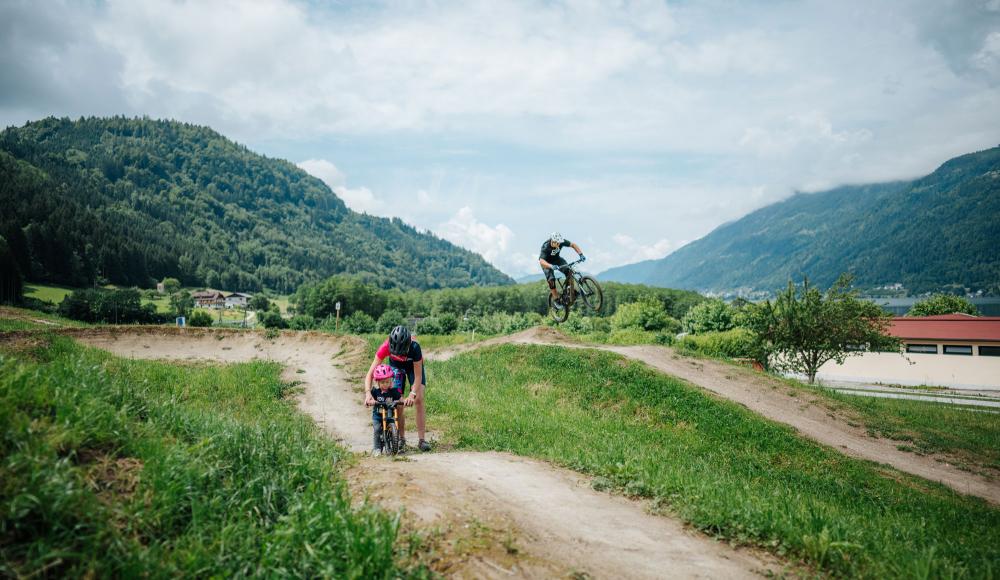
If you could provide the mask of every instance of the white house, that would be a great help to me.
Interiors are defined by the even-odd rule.
[[[821,380],[908,385],[924,385],[985,390],[1000,390],[1000,317],[977,317],[961,314],[939,316],[894,318],[889,332],[903,343],[901,352],[866,352],[861,355],[848,357],[843,364],[828,362],[819,369],[816,377]]]
[[[225,308],[230,309],[236,308],[245,309],[248,305],[253,296],[249,294],[236,292],[237,293],[232,293],[225,296]]]

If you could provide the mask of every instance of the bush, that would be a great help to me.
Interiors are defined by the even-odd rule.
[[[426,317],[419,321],[415,329],[416,334],[443,334],[443,328],[439,320],[435,317]]]
[[[730,330],[736,327],[737,314],[735,309],[721,300],[708,300],[692,307],[681,321],[683,329],[687,332],[693,334],[700,334],[710,332],[722,332]]]
[[[378,319],[375,326],[377,332],[388,334],[391,330],[397,326],[405,324],[404,316],[399,310],[393,309],[386,309]]]
[[[687,335],[676,340],[676,348],[713,357],[730,358],[748,358],[763,362],[766,358],[765,352],[759,340],[753,332],[743,328],[737,328],[721,332],[708,332],[698,335]]]
[[[289,320],[288,325],[291,329],[298,330],[311,330],[317,328],[317,321],[311,316],[303,314],[295,316]]]
[[[907,316],[926,316],[941,315],[959,313],[969,314],[975,316],[979,314],[977,307],[964,297],[944,294],[935,294],[935,295],[915,303],[907,313]]]
[[[651,299],[645,299],[641,301],[620,305],[611,319],[611,327],[617,330],[634,329],[653,331],[679,329],[680,325],[678,321],[670,317],[659,300]]]
[[[204,310],[194,310],[187,319],[187,325],[194,327],[210,327],[213,323],[213,319],[212,315]]]
[[[356,311],[344,319],[343,324],[344,330],[355,334],[369,334],[375,332],[376,328],[376,322],[374,318],[366,313],[360,311]]]
[[[458,327],[458,318],[455,314],[446,313],[437,317],[441,327],[441,332],[444,334],[451,334],[457,331]]]
[[[257,313],[257,319],[261,325],[268,329],[280,329],[289,328],[287,323],[278,312],[270,311],[266,311]]]
[[[59,307],[59,314],[65,317],[86,322],[99,322],[117,324],[154,323],[163,321],[164,317],[156,313],[155,306],[142,303],[139,289],[122,289],[110,290],[84,289],[75,291],[64,298]]]

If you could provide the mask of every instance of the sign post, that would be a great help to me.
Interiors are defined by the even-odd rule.
[[[340,301],[337,301],[335,304],[336,315],[335,330],[337,332],[339,332],[339,324],[341,305]]]

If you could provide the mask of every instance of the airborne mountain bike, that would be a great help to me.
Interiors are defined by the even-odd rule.
[[[549,312],[555,322],[560,323],[568,319],[570,309],[579,297],[587,310],[596,313],[601,310],[603,303],[603,290],[594,277],[580,274],[574,267],[582,261],[578,260],[560,266],[555,270],[563,273],[565,277],[555,279],[557,293],[561,297],[562,308],[557,307],[550,292],[548,299]],[[568,276],[565,271],[569,272]]]

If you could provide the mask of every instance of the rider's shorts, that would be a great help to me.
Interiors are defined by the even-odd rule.
[[[555,288],[555,277],[553,269],[547,268],[543,268],[544,274],[550,288]],[[564,266],[567,262],[560,256],[550,257],[545,259],[551,265],[559,267]]]
[[[408,383],[411,387],[414,383],[415,373],[413,366],[407,369],[393,367],[393,388],[398,389],[404,397],[406,394],[406,387]],[[426,376],[426,372],[422,364],[422,384],[427,385]]]

